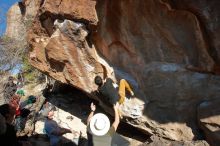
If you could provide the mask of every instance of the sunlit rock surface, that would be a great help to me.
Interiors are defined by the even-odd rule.
[[[25,41],[26,39],[27,33],[27,29],[29,29],[35,16],[36,16],[40,6],[41,0],[24,0],[23,2],[19,2],[13,5],[9,10],[7,14],[7,28],[5,34],[8,37],[12,38],[16,40]]]
[[[195,142],[191,142],[185,141],[187,142],[181,142],[171,141],[164,139],[160,137],[155,136],[151,136],[153,137],[150,137],[149,142],[147,142],[144,144],[142,145],[145,146],[172,146],[170,145],[175,146],[209,146],[209,145],[206,141],[202,140],[199,140]]]
[[[197,112],[197,106],[205,100],[214,100],[218,98],[220,94],[219,59],[219,17],[220,13],[219,9],[220,5],[218,0],[208,1],[202,0],[196,1],[182,0],[153,0],[137,1],[129,0],[125,1],[119,0],[113,0],[109,1],[105,0],[80,0],[76,1],[66,0],[42,0],[36,17],[31,27],[28,32],[28,40],[30,47],[29,54],[29,58],[32,65],[55,79],[73,86],[85,92],[96,100],[101,100],[93,93],[97,88],[93,81],[95,75],[108,76],[116,80],[123,78],[127,79],[132,85],[138,100],[134,99],[130,99],[131,101],[136,100],[134,106],[130,107],[127,103],[121,107],[125,118],[122,120],[138,128],[151,135],[155,134],[161,137],[179,141],[188,141],[200,139],[199,127],[196,122]],[[107,111],[112,113],[112,109],[100,101],[100,105]],[[26,10],[29,6],[25,4]]]

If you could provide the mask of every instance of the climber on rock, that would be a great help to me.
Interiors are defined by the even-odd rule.
[[[119,111],[119,115],[121,119],[125,116],[127,117],[136,118],[141,117],[144,108],[144,104],[143,102],[139,102],[138,98],[134,96],[134,93],[131,88],[129,84],[125,79],[121,79],[119,85],[115,83],[112,79],[108,78],[107,77],[104,81],[100,76],[96,76],[94,80],[96,85],[98,85],[98,89],[97,90],[100,95],[103,98],[100,98],[101,101],[110,107],[111,106],[118,102],[120,104]],[[130,96],[126,96],[126,90],[129,91],[130,95],[131,98],[125,98]],[[129,109],[129,114],[127,110],[127,109]]]
[[[96,85],[98,85],[98,92],[104,97],[105,101],[106,101],[112,105],[113,105],[117,102],[119,102],[119,104],[122,104],[125,100],[126,92],[126,88],[129,91],[131,96],[134,96],[134,93],[131,88],[129,84],[125,79],[121,79],[119,85],[119,86],[115,83],[114,82],[112,79],[108,78],[106,78],[103,82],[103,80],[100,76],[96,76],[94,80]]]

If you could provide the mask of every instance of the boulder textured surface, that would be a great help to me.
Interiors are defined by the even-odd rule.
[[[218,146],[220,144],[218,143],[220,140],[220,111],[219,106],[220,102],[219,100],[216,100],[212,101],[204,101],[203,104],[202,102],[198,108],[198,121],[201,129],[204,131],[205,135],[210,143],[210,145],[214,146]]]
[[[218,0],[209,1],[201,0],[197,1],[181,0],[151,0],[139,1],[129,0],[125,1],[119,0],[79,0],[75,1],[67,0],[42,0],[39,4],[35,18],[28,32],[28,42],[30,47],[29,54],[30,63],[39,70],[57,80],[71,85],[85,92],[93,98],[99,101],[101,106],[111,114],[113,110],[100,100],[94,93],[98,87],[93,82],[95,75],[101,75],[103,78],[107,76],[112,78],[116,81],[122,78],[127,79],[134,89],[136,97],[127,100],[125,104],[121,106],[124,116],[123,121],[128,123],[150,135],[157,135],[164,138],[179,141],[189,141],[202,138],[197,121],[197,106],[205,100],[214,100],[220,97],[220,93],[219,89],[220,85],[220,70],[219,31],[220,26],[219,17],[220,13],[219,9],[220,5]],[[27,1],[23,1],[24,8],[28,9]],[[220,142],[216,139],[216,143]]]
[[[164,139],[160,137],[155,136],[151,136],[149,140],[149,142],[144,142],[146,143],[140,146],[208,146],[210,145],[206,142],[207,141],[199,140],[195,142],[181,142],[171,141]]]

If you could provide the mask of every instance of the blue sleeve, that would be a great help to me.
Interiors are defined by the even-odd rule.
[[[47,122],[45,122],[45,126],[44,127],[46,134],[52,135],[50,134],[56,130],[51,123]]]

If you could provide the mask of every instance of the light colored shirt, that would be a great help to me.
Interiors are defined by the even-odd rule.
[[[50,142],[51,146],[56,146],[60,140],[61,138],[61,136],[56,135],[52,134],[53,132],[60,131],[60,128],[56,121],[48,119],[46,119],[44,127],[46,133],[50,139]]]
[[[108,132],[104,135],[102,136],[98,136],[92,135],[93,142],[93,146],[111,146],[112,140],[113,135],[115,134],[115,130],[114,127],[111,127]]]

